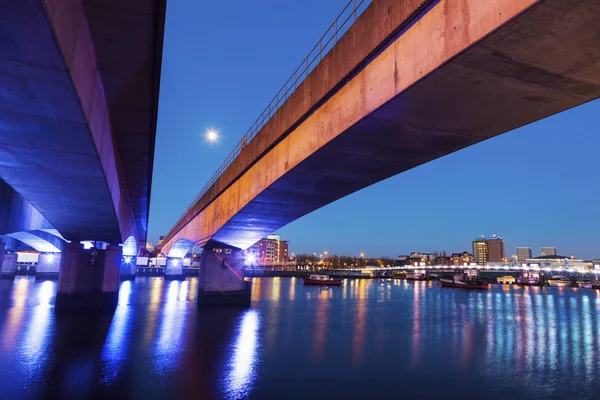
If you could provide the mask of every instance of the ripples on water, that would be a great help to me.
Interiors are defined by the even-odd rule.
[[[118,308],[112,313],[84,313],[54,314],[56,282],[21,278],[0,281],[0,399],[76,398],[155,399],[164,398],[375,398],[457,397],[512,398],[597,398],[600,385],[600,292],[588,289],[496,287],[485,293],[438,288],[431,283],[396,280],[347,280],[342,287],[325,288],[302,285],[301,279],[267,278],[253,280],[252,308],[246,310],[226,309],[200,310],[196,309],[197,280],[165,281],[161,278],[139,278],[121,283]]]

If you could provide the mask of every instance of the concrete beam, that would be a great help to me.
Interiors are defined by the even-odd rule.
[[[143,0],[132,3],[107,0],[82,1],[42,0],[24,0],[5,6],[1,17],[0,36],[12,39],[0,44],[0,75],[5,77],[0,95],[0,176],[69,240],[83,240],[91,238],[108,242],[121,242],[131,236],[144,241],[146,235],[156,120],[164,22],[165,0]]]
[[[15,232],[28,231],[40,229],[52,229],[53,227],[35,207],[0,178],[0,235]]]
[[[112,129],[104,83],[98,67],[98,60],[88,21],[86,17],[83,1],[69,1],[45,0],[45,11],[65,63],[66,68],[79,99],[84,118],[92,138],[108,187],[117,219],[120,235],[117,241],[122,242],[130,236],[137,237],[137,231],[121,164]],[[109,240],[97,238],[106,241],[115,241],[115,239]],[[80,240],[85,238],[76,237]]]
[[[57,243],[57,242],[52,243],[47,240],[42,238],[35,234],[30,232],[16,232],[4,235],[17,240],[25,244],[35,250],[40,252],[55,253],[60,253],[62,249],[63,243]],[[56,238],[56,242],[57,241],[61,239]]]
[[[186,225],[170,238],[163,248],[164,253],[179,239],[192,240],[201,246],[211,239],[241,248],[246,248],[267,234],[315,209],[374,183],[470,145],[600,97],[600,53],[590,38],[600,36],[600,12],[595,1],[523,0],[441,0],[393,40],[348,82],[251,167]]]
[[[204,209],[257,161],[293,130],[300,122],[313,112],[354,74],[368,62],[369,58],[393,36],[409,23],[417,13],[431,4],[433,0],[380,0],[372,2],[327,55],[314,67],[284,103],[265,124],[255,138],[248,143],[243,151],[222,174],[203,197],[196,203],[182,220],[174,227],[168,236],[176,233]],[[299,70],[299,76],[306,72]]]

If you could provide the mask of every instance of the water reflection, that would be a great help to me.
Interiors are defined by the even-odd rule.
[[[362,364],[364,353],[365,335],[367,312],[366,281],[367,280],[362,279],[357,281],[350,281],[354,284],[358,283],[358,285],[352,285],[353,289],[358,286],[358,291],[353,293],[357,301],[354,313],[354,329],[351,355],[352,353],[352,362],[354,366]]]
[[[151,278],[150,285],[150,296],[147,307],[147,315],[145,320],[146,324],[144,341],[147,346],[150,345],[154,337],[158,320],[158,312],[163,294],[164,279],[160,278]]]
[[[9,310],[3,327],[2,336],[2,345],[3,353],[7,354],[14,351],[18,337],[22,328],[25,312],[24,306],[27,300],[29,288],[31,280],[27,278],[23,278],[17,277],[12,286],[12,294],[11,298],[12,306]]]
[[[34,308],[25,330],[23,341],[21,348],[21,354],[24,362],[28,363],[29,367],[38,365],[40,358],[44,356],[43,351],[48,339],[48,330],[52,320],[51,316],[52,310],[50,302],[54,295],[56,283],[51,281],[44,281],[41,285],[38,294],[39,303]]]
[[[102,359],[104,364],[102,376],[100,379],[105,385],[115,380],[128,356],[128,351],[130,343],[130,337],[131,323],[133,319],[133,308],[130,304],[133,291],[132,288],[133,283],[130,281],[124,281],[120,286],[118,305],[115,311],[102,353]]]
[[[296,279],[253,279],[253,305],[248,310],[196,309],[197,280],[165,281],[161,278],[145,278],[122,282],[117,309],[107,314],[83,313],[68,315],[55,314],[53,306],[57,282],[24,279],[1,283],[0,306],[0,375],[3,379],[2,398],[200,398],[294,398],[343,396],[356,398],[389,397],[389,391],[401,386],[403,396],[436,398],[459,391],[463,397],[473,397],[484,392],[491,398],[569,398],[594,398],[594,389],[600,385],[600,292],[581,289],[494,287],[488,292],[473,292],[441,288],[424,282],[361,280],[347,279],[342,287],[326,288],[306,286]],[[323,386],[323,382],[335,382],[343,378],[343,385]],[[302,391],[296,390],[301,380]]]
[[[182,282],[174,280],[169,282],[166,297],[161,314],[160,321],[160,325],[153,358],[154,370],[157,373],[162,374],[175,369],[181,355],[183,348],[181,340],[185,326],[187,312],[187,295],[189,287],[189,281]]]
[[[318,292],[316,297],[317,299],[317,304],[313,320],[314,326],[314,332],[312,341],[313,345],[312,352],[312,360],[316,362],[322,361],[327,333],[328,321],[328,315],[330,307],[329,299],[331,294],[332,288],[323,288],[319,287],[315,288]]]
[[[412,333],[411,358],[411,363],[413,368],[417,366],[420,359],[421,333],[421,314],[420,310],[421,294],[421,288],[424,286],[425,282],[415,282],[413,286],[413,310]]]
[[[225,390],[229,398],[246,398],[251,392],[252,387],[257,374],[258,364],[258,359],[257,350],[260,344],[258,333],[260,326],[260,318],[257,310],[248,310],[243,314],[238,329],[239,331],[234,345],[231,359],[228,364],[229,370],[225,384]]]

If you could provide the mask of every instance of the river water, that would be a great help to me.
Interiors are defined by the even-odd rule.
[[[0,281],[0,399],[77,399],[81,398],[114,399],[236,399],[427,398],[548,399],[600,398],[600,292],[591,289],[495,287],[483,292],[441,288],[429,282],[410,283],[403,280],[347,280],[342,287],[323,288],[303,285],[299,278],[254,278],[252,307],[246,310],[230,309],[199,310],[196,306],[197,278],[171,282],[160,278],[139,278],[121,284],[118,306],[114,312],[55,313],[53,305],[57,282],[18,277],[13,281]]]

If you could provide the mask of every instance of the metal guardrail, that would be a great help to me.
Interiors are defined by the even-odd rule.
[[[231,152],[194,199],[190,205],[173,226],[177,226],[200,199],[211,187],[244,149],[297,88],[308,76],[333,47],[343,35],[354,23],[365,8],[373,0],[350,0],[319,40],[288,79]]]

